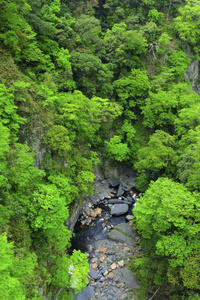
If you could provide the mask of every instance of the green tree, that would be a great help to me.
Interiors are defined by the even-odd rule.
[[[138,31],[134,30],[126,30],[126,25],[123,21],[122,23],[113,25],[112,30],[108,29],[104,37],[104,40],[106,52],[105,59],[114,66],[115,75],[117,76],[120,74],[120,70],[126,70],[130,71],[136,67],[141,68],[142,64],[139,56],[146,51],[147,44],[145,39],[142,34]]]
[[[121,113],[121,106],[115,102],[111,102],[107,99],[103,99],[99,97],[94,97],[90,99],[85,96],[79,91],[74,91],[73,93],[61,94],[54,102],[57,110],[56,123],[61,124],[67,128],[69,132],[69,136],[72,142],[78,143],[86,146],[97,145],[102,142],[99,136],[100,130],[104,124],[111,126],[113,120],[117,118]]]
[[[176,142],[175,137],[170,135],[162,130],[157,130],[150,138],[147,147],[144,147],[138,150],[137,161],[134,166],[137,171],[139,176],[138,176],[136,185],[138,189],[142,191],[146,190],[151,179],[156,179],[160,176],[167,176],[176,177],[175,175],[176,169],[176,165],[178,161],[178,155],[175,150],[176,146]]]
[[[105,52],[102,38],[101,37],[101,30],[100,21],[93,16],[85,15],[81,15],[76,21],[74,26],[74,30],[79,34],[81,41],[82,47],[84,48],[88,48],[88,49],[91,53],[95,53],[101,58]]]
[[[149,92],[149,97],[145,99],[145,104],[142,108],[142,113],[144,116],[144,120],[143,124],[149,128],[160,127],[171,127],[171,131],[174,130],[174,124],[177,118],[176,116],[180,110],[184,108],[189,107],[198,102],[199,96],[194,93],[187,83],[179,83],[171,86],[171,90],[165,91],[160,89],[155,93]]]
[[[113,93],[113,88],[111,82],[113,77],[112,66],[111,64],[103,64],[100,58],[99,58],[93,54],[83,52],[83,53],[74,50],[71,54],[71,61],[74,79],[77,83],[77,88],[79,89],[88,97],[96,96],[105,97],[111,96]]]
[[[136,267],[140,266],[143,271],[146,266],[146,258],[150,264],[148,278],[151,282],[151,284],[162,285],[169,282],[172,283],[173,272],[177,274],[176,291],[179,296],[187,294],[187,288],[196,290],[196,277],[199,273],[197,268],[193,268],[193,276],[190,281],[186,282],[185,273],[189,263],[194,259],[194,252],[198,253],[197,260],[199,256],[200,244],[199,240],[200,228],[199,222],[200,217],[199,195],[190,193],[182,184],[176,183],[167,178],[159,178],[156,182],[152,182],[142,198],[137,203],[136,207],[133,211],[134,221],[138,231],[142,237],[141,242],[142,246],[145,251],[143,256],[138,263],[136,258]],[[141,279],[145,281],[144,274],[146,273],[139,272],[141,275]]]
[[[200,33],[199,24],[200,9],[198,0],[186,0],[186,5],[178,9],[179,13],[178,17],[174,19],[174,27],[180,38],[184,41],[185,41],[189,42],[192,47],[193,45],[193,49],[198,55],[199,53],[199,37]]]
[[[44,143],[48,145],[51,150],[56,151],[57,151],[58,155],[61,156],[66,155],[71,149],[69,135],[69,133],[67,129],[61,125],[53,125],[46,134],[46,136],[44,139]]]
[[[17,114],[17,107],[14,102],[14,95],[11,93],[9,91],[5,86],[4,84],[0,84],[0,115],[2,124],[7,126],[10,130],[10,135],[12,139],[12,141],[16,141],[17,140],[16,135],[19,129],[20,125],[21,124],[25,123],[25,119],[21,117]]]
[[[200,125],[200,105],[199,100],[198,102],[190,107],[181,109],[179,112],[178,117],[175,121],[175,130],[177,135],[180,136],[187,134],[187,133],[190,129],[194,129],[193,130],[198,126]],[[191,95],[191,104],[194,97],[198,100],[200,96],[193,94],[195,95]]]
[[[122,138],[119,136],[116,135],[112,138],[111,138],[109,142],[105,141],[106,149],[108,157],[110,157],[110,158],[121,162],[127,160],[129,156],[129,149],[127,145],[127,144],[122,142]]]
[[[183,135],[179,143],[180,145],[180,154],[181,152],[180,160],[177,166],[178,168],[178,173],[180,181],[185,184],[185,185],[188,189],[192,191],[197,190],[199,191],[200,189],[199,181],[200,177],[199,170],[200,165],[199,158],[200,153],[199,151],[200,143],[199,134],[200,130],[200,126],[197,126],[194,130],[192,129]]]
[[[56,269],[54,272],[52,283],[61,288],[62,288],[62,290],[59,295],[57,299],[73,299],[74,295],[73,297],[72,289],[72,287],[76,294],[77,293],[78,293],[86,287],[88,283],[87,277],[89,270],[89,266],[88,264],[86,255],[82,253],[79,251],[74,250],[72,255],[71,256],[65,255],[61,257],[58,257],[56,264]]]
[[[123,77],[117,80],[113,83],[114,88],[118,96],[120,104],[122,104],[124,108],[124,114],[130,118],[128,119],[134,118],[132,119],[137,118],[136,117],[133,111],[135,106],[140,107],[143,105],[145,97],[148,95],[148,89],[150,88],[150,84],[147,76],[146,71],[145,71],[138,69],[134,69],[136,70],[132,70],[130,75],[125,77]]]
[[[13,244],[7,242],[7,238],[5,234],[1,235],[0,236],[0,270],[1,274],[0,279],[0,295],[1,299],[10,300],[8,299],[21,300],[25,300],[26,298],[23,290],[20,283],[20,279],[14,276],[12,276],[11,272],[12,268],[15,263],[15,260],[13,248]]]
[[[56,228],[63,224],[69,215],[68,209],[66,205],[64,197],[60,196],[59,190],[57,188],[53,183],[48,185],[41,185],[38,190],[34,192],[34,196],[31,205],[31,211],[32,227],[36,230],[39,228],[47,229],[50,228]]]

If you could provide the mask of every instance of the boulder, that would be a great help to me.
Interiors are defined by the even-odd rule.
[[[121,197],[123,195],[124,191],[121,184],[120,183],[117,193],[117,197]]]
[[[122,243],[128,243],[129,239],[129,237],[121,232],[117,230],[114,229],[110,232],[109,232],[107,236],[108,240],[109,240]],[[135,240],[131,240],[132,243]]]
[[[115,229],[120,231],[121,232],[122,232],[127,235],[133,238],[136,238],[136,232],[133,227],[126,223],[122,223],[118,224],[116,227],[115,225]]]
[[[88,300],[92,298],[93,298],[94,294],[95,291],[93,286],[88,285],[85,289],[86,290],[81,291],[81,293],[76,294],[73,299],[76,300]]]
[[[130,288],[139,289],[141,288],[140,284],[137,278],[133,276],[132,272],[125,267],[123,268],[121,268],[121,272],[123,277],[124,277],[124,282],[125,280],[126,286],[128,286]]]
[[[128,212],[129,206],[126,204],[114,204],[114,205],[111,210],[111,215],[117,216],[122,215]]]
[[[109,199],[108,202],[110,204],[122,204],[125,202],[121,199]]]

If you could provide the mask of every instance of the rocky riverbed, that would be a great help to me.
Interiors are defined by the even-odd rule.
[[[92,299],[109,300],[116,300],[135,299],[133,289],[139,289],[140,287],[139,281],[136,279],[128,268],[128,264],[130,263],[130,256],[136,255],[140,253],[139,238],[132,226],[128,223],[121,223],[108,233],[107,238],[97,240],[92,244],[88,244],[87,249],[85,253],[87,254],[90,267],[90,271],[88,276],[89,284],[85,290],[75,296],[74,299],[79,300],[88,300]]]
[[[134,190],[134,181],[133,174],[127,175],[127,173],[115,178],[109,174],[109,178],[105,178],[99,174],[96,175],[96,180],[94,184],[94,195],[90,198],[84,199],[80,217],[75,229],[76,236],[73,240],[73,247],[81,250],[87,254],[90,270],[88,277],[89,283],[85,290],[74,296],[74,300],[89,300],[93,299],[100,300],[131,300],[136,299],[136,290],[140,289],[139,281],[134,277],[132,273],[128,268],[130,261],[130,257],[137,255],[141,252],[139,244],[139,237],[132,225],[131,218],[132,220],[131,212],[139,196]]]

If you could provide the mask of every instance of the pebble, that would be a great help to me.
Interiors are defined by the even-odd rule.
[[[112,272],[110,272],[107,277],[110,279],[113,279],[114,277],[114,273]]]
[[[124,261],[122,260],[118,262],[118,264],[120,267],[124,267]]]
[[[107,250],[107,248],[101,248],[100,253],[105,254]]]
[[[95,271],[96,269],[97,271],[98,265],[97,263],[93,263],[92,266],[92,267]]]
[[[105,258],[104,256],[100,257],[99,260],[100,262],[104,262]]]
[[[117,266],[114,262],[111,266],[111,269],[114,270],[118,267]]]

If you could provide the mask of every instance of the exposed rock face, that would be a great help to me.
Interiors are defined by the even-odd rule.
[[[111,164],[107,161],[105,164],[106,165],[105,168],[104,174],[106,179],[110,178],[117,179],[118,181],[119,177],[119,176],[117,168],[112,166],[113,165],[109,165]]]
[[[191,60],[191,62],[187,69],[185,74],[185,78],[189,79],[192,87],[193,91],[199,95],[200,95],[200,85],[196,82],[198,82],[199,72],[199,61],[195,59],[196,60],[192,59],[192,57],[194,54],[190,48],[188,47],[185,52]]]

